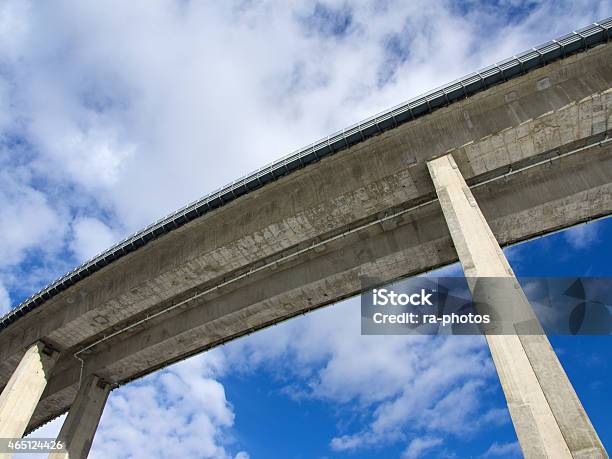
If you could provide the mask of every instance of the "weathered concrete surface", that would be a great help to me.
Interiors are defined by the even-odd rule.
[[[608,457],[602,444],[547,338],[542,332],[528,301],[478,205],[451,155],[447,155],[431,161],[428,165],[447,224],[471,291],[476,296],[482,294],[496,302],[496,310],[504,314],[512,314],[508,322],[516,331],[511,334],[487,334],[486,338],[498,373],[517,435],[525,458],[570,458],[577,457],[604,458]],[[529,322],[536,322],[535,335],[519,335],[515,334]],[[495,278],[483,285],[483,278]],[[502,277],[509,280],[499,282]],[[487,292],[477,292],[479,288]],[[522,314],[514,315],[517,310]]]
[[[50,454],[48,459],[85,459],[89,453],[97,427],[110,391],[110,385],[95,375],[89,375],[81,385],[73,403],[58,435],[57,440],[66,445],[65,451]]]
[[[6,384],[0,396],[0,438],[21,438],[25,431],[47,383],[50,372],[56,361],[58,356],[56,352],[49,353],[42,342],[37,342],[28,348],[22,357],[19,364]]]
[[[435,202],[406,213],[389,223],[372,225],[307,252],[297,251],[390,213],[435,198],[425,162],[451,151],[470,185],[575,148],[591,145],[578,153],[480,186],[473,191],[499,242],[503,245],[612,213],[612,171],[610,143],[597,147],[612,127],[612,45],[603,45],[534,71],[401,126],[291,174],[242,197],[150,243],[79,282],[0,332],[0,385],[8,380],[26,346],[40,338],[62,353],[30,428],[65,411],[75,398],[80,364],[72,355],[98,338],[192,296],[294,252],[299,254],[186,303],[171,312],[136,327],[85,352],[86,373],[94,373],[114,383],[122,383],[177,360],[253,330],[358,293],[362,274],[389,280],[422,272],[457,260],[440,208]]]

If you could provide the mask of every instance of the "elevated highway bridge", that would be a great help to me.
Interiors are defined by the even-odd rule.
[[[460,260],[469,271],[470,235],[461,233],[463,214],[450,215],[463,204],[442,199],[444,190],[467,183],[463,196],[484,216],[481,237],[489,229],[502,247],[612,214],[612,45],[609,41],[612,20],[606,20],[521,54],[431,92],[316,143],[223,188],[134,235],[59,279],[0,319],[0,436],[21,436],[72,408],[63,435],[81,446],[71,457],[85,457],[109,390],[229,340],[360,293],[362,276],[374,277],[385,282],[422,273]],[[575,415],[577,434],[560,419],[544,381],[542,389],[571,456],[555,456],[546,444],[546,434],[527,434],[523,427],[538,425],[538,410],[525,421],[513,404],[512,386],[500,375],[525,457],[608,457],[568,382],[563,392]],[[538,377],[538,370],[528,344],[522,343]],[[502,361],[490,341],[498,372]],[[461,173],[454,178],[447,174],[448,166]],[[485,250],[486,260],[499,256]],[[531,444],[534,435],[545,439]],[[31,400],[20,388],[27,386]]]

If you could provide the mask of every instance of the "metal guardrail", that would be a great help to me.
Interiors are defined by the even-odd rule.
[[[378,134],[476,93],[496,84],[515,77],[554,61],[611,40],[612,17],[531,49],[414,98],[307,146],[240,178],[142,229],[64,275],[27,299],[0,319],[0,330],[65,289],[114,261],[153,240],[245,194],[322,158],[339,152]]]

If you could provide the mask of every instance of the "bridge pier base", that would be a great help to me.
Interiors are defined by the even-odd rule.
[[[93,441],[97,427],[110,391],[110,384],[94,375],[89,375],[82,383],[56,440],[65,444],[65,451],[51,453],[48,459],[83,459],[87,457]]]
[[[609,458],[545,334],[505,334],[486,336],[493,360],[498,373],[518,439],[525,458]],[[511,268],[451,154],[429,161],[428,168],[436,189],[440,204],[470,288],[474,294],[474,280],[478,278],[509,278],[514,288],[504,290],[504,296],[509,294],[510,298],[493,298],[497,302],[509,303],[518,309],[531,308]]]
[[[0,395],[0,438],[21,438],[25,431],[43,392],[47,383],[49,374],[57,359],[58,353],[48,348],[41,342],[37,342],[28,348]]]

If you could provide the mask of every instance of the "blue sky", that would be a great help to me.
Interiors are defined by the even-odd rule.
[[[350,124],[484,66],[612,14],[608,1],[402,1],[396,0],[296,2],[265,1],[191,2],[58,2],[41,4],[8,0],[0,3],[0,312],[4,312],[53,279],[145,225],[255,168]],[[352,299],[238,340],[120,388],[111,394],[92,451],[91,457],[167,457],[164,451],[187,458],[314,458],[521,457],[489,354],[481,338],[367,337],[359,335],[359,299]],[[506,251],[516,272],[522,276],[609,276],[612,234],[610,218],[517,246]],[[612,426],[608,420],[612,371],[608,362],[609,337],[554,337],[550,338],[606,446],[612,445]],[[34,432],[38,436],[54,436],[62,423],[59,419]]]

